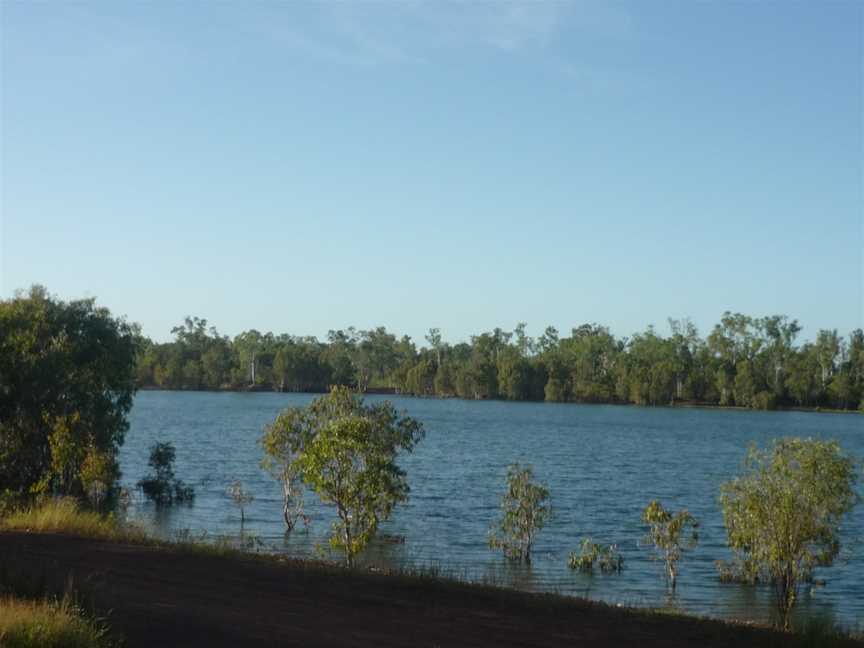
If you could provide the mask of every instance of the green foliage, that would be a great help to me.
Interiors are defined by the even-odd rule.
[[[723,484],[721,488],[721,502],[729,545],[736,554],[736,565],[725,567],[727,575],[737,573],[739,579],[771,582],[783,627],[788,629],[792,610],[796,603],[800,584],[810,579],[815,567],[831,565],[840,551],[839,529],[842,519],[858,500],[855,488],[857,477],[855,462],[843,453],[836,442],[793,438],[775,440],[770,450],[763,451],[751,446],[746,458],[743,475]]]
[[[375,534],[380,522],[389,518],[395,505],[406,500],[409,490],[405,473],[395,464],[398,451],[412,451],[424,434],[420,421],[396,413],[390,402],[367,406],[345,387],[334,387],[328,395],[318,398],[306,408],[290,408],[282,412],[273,424],[267,427],[261,441],[265,454],[264,465],[286,486],[285,517],[290,529],[291,498],[296,498],[295,484],[300,481],[323,501],[336,507],[337,518],[330,539],[333,548],[344,552],[347,564],[352,567],[356,555],[362,551]]]
[[[549,492],[545,485],[534,483],[533,468],[515,463],[508,466],[507,479],[507,489],[501,501],[502,517],[490,531],[489,538],[489,548],[494,549],[501,549],[506,557],[511,560],[531,564],[531,551],[537,534],[545,525],[550,515]]]
[[[528,336],[523,322],[512,333],[498,328],[472,336],[469,343],[447,344],[438,328],[431,329],[425,339],[429,346],[418,349],[408,336],[398,337],[384,328],[331,330],[325,342],[309,337],[247,331],[231,339],[221,336],[202,319],[191,317],[173,330],[177,340],[163,345],[145,341],[136,373],[140,384],[171,389],[244,389],[290,391],[327,391],[332,384],[363,390],[382,389],[407,394],[566,402],[629,402],[641,405],[670,405],[681,401],[765,409],[794,406],[856,409],[864,400],[864,332],[856,329],[845,341],[834,331],[820,331],[814,343],[794,345],[801,328],[796,321],[779,315],[756,318],[728,311],[704,340],[689,320],[669,320],[669,337],[650,327],[627,338],[617,339],[602,325],[587,323],[574,328],[566,337],[550,326],[537,340]]]
[[[642,522],[648,526],[648,532],[643,541],[654,549],[653,558],[664,561],[668,581],[672,591],[676,589],[678,570],[678,563],[682,558],[685,551],[695,547],[698,541],[698,521],[685,509],[674,513],[663,508],[661,503],[655,500],[650,502],[642,514]]]
[[[175,503],[188,502],[194,499],[194,487],[186,486],[183,481],[175,478],[174,471],[175,450],[173,444],[169,442],[158,442],[151,447],[148,465],[156,472],[137,482],[146,497],[154,502],[159,506],[167,506]]]
[[[44,287],[33,286],[28,293],[18,293],[13,299],[0,301],[0,491],[85,495],[93,486],[95,457],[99,457],[98,477],[104,491],[111,490],[118,475],[116,456],[128,426],[126,417],[131,407],[134,392],[135,360],[140,338],[136,327],[112,317],[107,309],[97,307],[92,299],[63,302],[49,295]],[[87,476],[82,476],[82,470],[89,461]]]
[[[596,562],[603,573],[617,573],[623,570],[623,557],[618,551],[617,545],[601,545],[592,542],[590,538],[583,538],[581,545],[580,553],[571,552],[568,559],[568,565],[571,569],[586,572],[592,572]]]

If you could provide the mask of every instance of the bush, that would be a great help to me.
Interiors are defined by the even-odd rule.
[[[529,466],[523,468],[517,462],[509,466],[507,476],[507,490],[501,500],[502,518],[489,533],[489,547],[493,549],[501,549],[508,559],[527,564],[531,563],[531,551],[536,535],[544,526],[550,515],[549,492],[545,486],[534,482],[533,469]]]
[[[592,542],[589,537],[582,540],[580,553],[571,552],[568,559],[568,566],[572,569],[587,572],[592,572],[596,561],[602,573],[615,573],[623,571],[623,558],[618,551],[618,547],[614,544],[603,546]]]
[[[787,438],[775,441],[771,449],[763,452],[751,446],[745,461],[745,474],[721,485],[721,502],[729,545],[737,555],[732,566],[722,565],[721,577],[730,580],[760,581],[772,584],[777,608],[784,628],[789,629],[800,583],[810,580],[814,567],[831,565],[840,551],[839,528],[844,515],[852,509],[858,498],[854,488],[857,481],[856,465],[851,458],[842,453],[837,442],[808,439]]]
[[[155,475],[149,475],[137,483],[146,497],[161,506],[182,502],[188,502],[194,500],[194,488],[175,478],[173,467],[175,456],[175,450],[171,442],[158,442],[151,447],[148,465],[155,470]]]
[[[766,391],[761,391],[754,395],[750,406],[754,409],[763,410],[772,410],[776,409],[776,397],[773,393]]]
[[[642,513],[642,521],[650,527],[643,541],[654,548],[654,558],[663,561],[665,565],[667,578],[672,591],[676,589],[678,570],[678,563],[682,557],[684,552],[695,547],[698,541],[698,535],[696,530],[699,526],[698,522],[686,509],[673,513],[664,509],[660,502],[653,500]]]

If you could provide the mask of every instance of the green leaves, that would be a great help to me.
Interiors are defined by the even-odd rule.
[[[126,417],[133,403],[135,362],[140,340],[138,329],[121,319],[113,318],[107,309],[97,307],[92,299],[64,302],[52,297],[43,287],[35,286],[29,292],[0,302],[0,482],[0,491],[51,491],[64,494],[83,495],[87,487],[82,480],[81,469],[89,453],[103,454],[112,463],[128,427]],[[117,471],[103,471],[103,476],[113,481]],[[103,484],[109,490],[113,483]]]
[[[532,467],[515,463],[508,466],[507,481],[507,489],[501,501],[502,516],[496,527],[489,531],[489,545],[490,549],[501,549],[508,559],[531,564],[531,550],[536,535],[550,517],[549,492],[545,485],[535,483]]]
[[[698,521],[685,508],[675,513],[665,509],[659,501],[653,499],[642,513],[642,520],[648,527],[648,532],[642,541],[654,547],[655,552],[653,557],[664,562],[669,583],[673,593],[676,588],[678,569],[678,563],[681,559],[684,552],[695,547],[698,542]]]
[[[352,565],[355,556],[362,551],[376,532],[380,522],[389,518],[395,505],[406,500],[409,490],[405,473],[394,463],[399,451],[411,451],[424,435],[420,421],[398,414],[389,403],[367,406],[345,387],[334,387],[328,395],[317,399],[307,408],[291,408],[281,413],[274,423],[266,429],[262,444],[266,454],[265,465],[284,482],[297,479],[318,495],[322,502],[335,506],[337,514],[330,540],[332,548],[345,552],[347,564]],[[284,490],[286,497],[296,496],[296,490]]]
[[[176,452],[173,444],[169,442],[158,442],[150,447],[149,465],[156,473],[148,475],[137,483],[147,498],[151,500],[158,506],[167,506],[179,502],[188,502],[194,499],[194,487],[186,486],[183,481],[175,478],[173,467]]]
[[[590,538],[583,538],[581,545],[580,553],[571,552],[568,559],[568,565],[571,569],[586,572],[592,572],[596,562],[603,573],[620,573],[623,569],[624,560],[618,549],[617,545],[613,544],[605,546],[592,542]]]
[[[772,583],[778,610],[784,626],[788,627],[790,613],[795,604],[800,583],[809,580],[815,567],[831,565],[839,552],[839,527],[844,515],[850,511],[859,498],[855,490],[857,475],[854,461],[842,453],[837,442],[794,438],[776,440],[770,450],[764,451],[751,447],[745,460],[743,475],[722,485],[720,498],[729,545],[736,554],[737,565],[732,568],[724,566],[727,572],[735,571],[740,579],[761,580]]]

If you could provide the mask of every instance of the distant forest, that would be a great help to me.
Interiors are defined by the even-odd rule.
[[[536,339],[528,336],[522,323],[512,332],[497,329],[471,337],[470,342],[447,344],[438,329],[431,329],[426,337],[427,346],[419,348],[408,336],[398,337],[382,327],[365,331],[352,328],[328,332],[326,343],[315,338],[248,331],[231,338],[219,334],[206,320],[192,317],[173,329],[174,342],[156,343],[143,338],[137,365],[138,385],[145,388],[204,390],[265,390],[320,393],[332,385],[346,385],[363,392],[375,390],[422,396],[593,403],[631,403],[641,405],[695,403],[763,409],[788,407],[864,409],[864,332],[858,328],[844,338],[835,330],[820,330],[814,341],[796,345],[800,325],[786,316],[753,317],[727,312],[704,340],[689,320],[669,320],[670,334],[664,337],[651,327],[628,338],[615,338],[607,327],[586,323],[562,337],[552,326]]]

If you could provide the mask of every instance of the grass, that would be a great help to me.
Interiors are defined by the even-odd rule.
[[[86,617],[68,595],[57,601],[48,600],[32,601],[6,596],[0,598],[0,646],[8,648],[102,648],[114,645],[109,637],[107,627]]]
[[[140,528],[120,524],[113,515],[106,516],[95,512],[83,510],[73,498],[52,498],[10,513],[0,520],[0,530],[14,530],[38,533],[62,533],[107,540],[122,540],[133,541],[146,539],[146,534]]]

